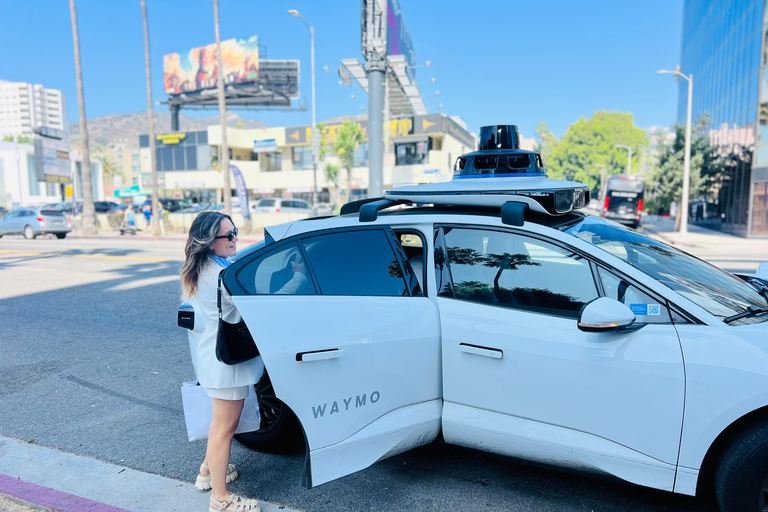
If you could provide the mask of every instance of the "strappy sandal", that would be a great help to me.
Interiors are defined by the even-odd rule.
[[[240,495],[230,494],[229,498],[221,502],[218,501],[211,497],[210,501],[209,512],[260,512],[260,508],[257,500],[246,498]],[[233,508],[228,508],[231,504]]]
[[[195,487],[200,490],[210,490],[212,486],[211,481],[211,476],[209,471],[209,475],[204,475],[200,472],[197,476],[195,484]],[[227,469],[226,482],[227,483],[234,481],[239,475],[239,474],[234,464],[229,464]],[[201,469],[207,469],[210,471],[208,465],[205,463],[201,464]]]

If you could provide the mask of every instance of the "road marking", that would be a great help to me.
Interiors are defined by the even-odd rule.
[[[180,279],[179,275],[172,275],[168,276],[164,276],[135,280],[119,284],[105,289],[102,291],[109,292],[123,291],[163,283],[177,281],[177,283]]]
[[[29,256],[39,256],[43,255],[41,253],[25,252],[5,251],[0,251],[0,254],[16,255]]]
[[[98,258],[105,259],[128,260],[163,262],[170,261],[172,260],[161,258],[154,258],[130,256],[119,256],[100,254],[83,254],[71,255],[55,253],[40,253],[11,251],[0,251],[1,254],[20,256],[40,256],[44,257],[65,256],[70,256],[84,258]]]
[[[151,261],[161,262],[169,260],[159,258],[135,257],[131,256],[118,256],[98,254],[82,254],[80,255],[74,255],[74,257],[89,258],[115,259],[120,260],[130,260]]]

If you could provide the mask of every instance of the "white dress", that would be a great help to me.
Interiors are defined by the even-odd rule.
[[[218,326],[218,312],[217,301],[218,275],[223,268],[210,259],[203,267],[199,276],[196,302],[205,319],[205,329],[201,336],[197,346],[196,359],[198,378],[201,385],[207,389],[213,389],[232,388],[251,385],[257,383],[263,375],[264,365],[260,356],[246,362],[235,365],[227,365],[219,361],[216,357],[216,345]],[[232,323],[240,322],[241,317],[226,289],[222,288],[222,320]]]

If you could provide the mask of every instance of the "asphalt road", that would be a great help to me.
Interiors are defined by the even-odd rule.
[[[194,379],[185,332],[174,325],[181,291],[178,276],[183,254],[183,240],[163,241],[128,239],[23,239],[5,236],[0,242],[0,434],[174,478],[192,481],[204,456],[205,442],[187,442],[179,388],[182,382]],[[517,511],[702,511],[706,508],[697,500],[625,484],[528,465],[476,451],[436,443],[381,462],[368,469],[308,491],[300,485],[305,454],[277,455],[258,453],[234,443],[231,460],[240,467],[241,477],[230,487],[233,491],[307,511],[427,511],[494,510]]]

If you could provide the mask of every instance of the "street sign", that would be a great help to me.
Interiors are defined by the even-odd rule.
[[[339,76],[344,83],[348,86],[352,87],[352,78],[343,65],[338,67],[338,72]]]
[[[73,195],[73,189],[71,185],[67,185],[65,189],[65,197],[68,199],[72,197]]]

